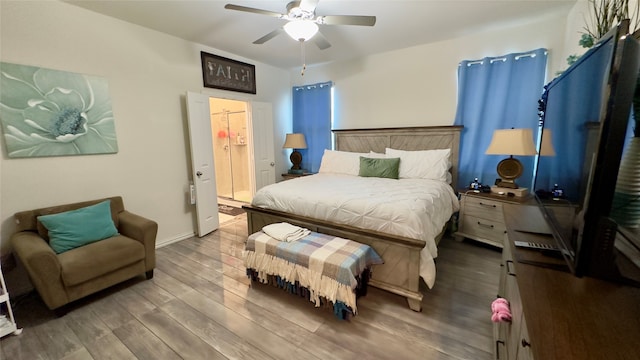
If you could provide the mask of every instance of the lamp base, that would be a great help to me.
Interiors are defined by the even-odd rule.
[[[302,154],[296,150],[293,150],[293,151],[290,156],[290,161],[291,161],[293,165],[291,169],[292,170],[301,170],[300,163],[301,165],[302,159]]]
[[[517,197],[523,197],[528,195],[529,193],[528,188],[516,188],[518,189],[496,186],[491,186],[491,192],[496,194],[505,195],[509,194],[510,193],[514,194]]]
[[[496,183],[496,186],[504,188],[517,189],[520,187],[512,180],[501,180]]]
[[[288,172],[290,174],[303,174],[304,172],[304,170],[302,169],[289,169]]]
[[[511,156],[503,160],[498,163],[497,168],[497,172],[501,179],[502,180],[496,183],[497,186],[502,187],[514,189],[518,189],[518,185],[514,181],[521,176],[523,172],[523,167],[520,161]]]

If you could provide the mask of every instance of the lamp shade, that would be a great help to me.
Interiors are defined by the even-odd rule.
[[[543,130],[542,135],[541,141],[540,156],[555,156],[556,154],[553,146],[552,139],[552,134],[551,130],[545,129],[547,130]]]
[[[295,20],[287,22],[283,27],[286,33],[292,38],[297,41],[301,40],[306,41],[312,38],[318,31],[318,26],[315,22],[308,20]]]
[[[307,147],[306,141],[303,133],[291,133],[290,134],[286,134],[285,144],[284,142],[283,148],[302,149],[306,149]]]
[[[485,154],[492,155],[536,155],[537,153],[533,140],[533,134],[531,129],[499,129],[494,131],[491,142]]]

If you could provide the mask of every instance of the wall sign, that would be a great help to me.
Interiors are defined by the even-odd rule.
[[[201,57],[204,87],[256,94],[255,69],[255,65],[248,64],[208,53],[201,52]]]

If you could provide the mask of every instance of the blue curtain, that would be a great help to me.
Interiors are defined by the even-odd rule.
[[[458,100],[455,124],[464,126],[461,138],[459,169],[459,186],[466,186],[477,177],[484,185],[493,185],[498,176],[496,170],[497,164],[508,156],[498,155],[485,155],[495,129],[524,128],[531,128],[536,135],[538,127],[538,102],[543,90],[547,57],[547,49],[539,49],[524,53],[514,53],[498,57],[461,61],[458,70]],[[534,157],[518,157],[524,168],[523,174],[516,182],[522,187],[530,188],[533,177]]]
[[[302,168],[306,170],[314,173],[319,170],[321,160],[325,149],[331,149],[331,94],[332,82],[325,82],[316,84],[293,87],[293,133],[304,133],[308,148],[299,150],[302,155]]]

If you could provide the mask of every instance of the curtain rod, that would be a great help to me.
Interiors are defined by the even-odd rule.
[[[331,81],[327,82],[319,83],[314,84],[297,86],[294,86],[293,89],[297,91],[302,90],[309,89],[313,89],[318,87],[322,88],[326,86],[332,86],[335,84]]]
[[[474,65],[483,65],[485,60],[489,60],[490,65],[491,64],[498,61],[506,62],[507,58],[508,60],[508,55],[506,56],[502,56],[490,58],[488,57],[480,60],[468,61],[466,64],[468,67]],[[522,58],[530,57],[533,58],[537,56],[536,52],[534,50],[533,52],[525,53],[517,55],[513,58],[516,60],[520,60]],[[548,55],[548,51],[544,50],[544,55]],[[458,66],[462,66],[462,62],[458,64],[460,65]]]

